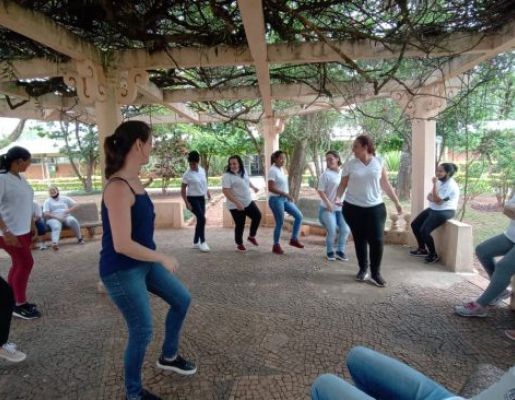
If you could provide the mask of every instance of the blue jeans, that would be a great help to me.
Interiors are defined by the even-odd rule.
[[[269,196],[269,206],[274,216],[275,222],[274,235],[274,245],[279,244],[280,237],[284,221],[284,213],[285,211],[294,218],[294,223],[293,225],[291,239],[298,239],[302,222],[303,215],[293,202],[289,201],[286,197],[280,196]]]
[[[480,262],[490,278],[490,283],[482,295],[478,298],[477,303],[486,307],[489,303],[506,289],[510,282],[511,276],[515,274],[515,243],[511,242],[504,234],[500,234],[481,243],[476,248],[476,254]],[[503,256],[496,264],[495,260],[497,256]]]
[[[354,347],[349,353],[347,359],[347,365],[356,386],[353,386],[342,379],[333,375],[325,374],[317,378],[312,387],[312,400],[426,400],[442,400],[454,396],[451,392],[416,370],[399,361],[364,347]]]
[[[129,335],[124,357],[125,381],[126,393],[129,400],[138,399],[142,390],[141,371],[146,349],[152,338],[152,317],[149,292],[160,297],[170,305],[165,324],[165,337],[162,349],[162,356],[169,358],[177,355],[180,331],[191,301],[191,295],[187,289],[176,276],[172,274],[159,263],[149,263],[142,262],[141,265],[125,270],[117,271],[102,278],[104,284],[110,297],[122,313],[127,325]]]
[[[319,207],[319,219],[321,223],[327,230],[326,243],[327,254],[334,253],[333,249],[336,236],[337,236],[337,251],[340,252],[345,253],[347,239],[350,233],[350,229],[344,218],[341,210],[331,212],[323,207]]]

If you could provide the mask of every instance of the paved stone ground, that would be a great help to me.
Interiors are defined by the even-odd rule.
[[[441,266],[427,266],[407,256],[405,248],[388,246],[385,253],[384,274],[389,283],[386,290],[354,281],[356,266],[353,251],[349,251],[352,260],[346,263],[329,263],[323,259],[323,238],[308,237],[305,250],[289,248],[283,257],[271,254],[271,229],[261,229],[259,238],[262,245],[243,254],[234,251],[231,230],[209,226],[207,236],[213,251],[209,255],[191,249],[192,227],[179,231],[159,231],[156,236],[158,245],[167,252],[176,255],[182,264],[178,274],[192,292],[193,301],[183,332],[180,351],[198,362],[198,375],[186,378],[160,371],[154,366],[160,352],[166,308],[160,299],[153,299],[155,337],[148,350],[144,371],[145,385],[166,399],[309,399],[309,386],[318,374],[329,372],[349,376],[343,364],[344,356],[352,346],[360,344],[369,346],[400,358],[454,390],[458,390],[478,363],[490,363],[505,369],[515,362],[515,345],[503,337],[502,330],[515,327],[515,316],[505,307],[494,309],[489,318],[477,320],[464,319],[453,315],[452,306],[477,296],[479,289],[457,275],[445,272]],[[108,298],[96,292],[98,254],[100,243],[98,239],[81,246],[64,242],[59,253],[35,251],[36,264],[29,286],[30,301],[38,303],[44,318],[32,321],[13,320],[11,339],[29,354],[27,360],[19,365],[0,361],[0,400],[24,399],[123,399],[122,354],[126,338],[125,324]],[[9,262],[4,253],[0,253],[0,272],[5,278]]]

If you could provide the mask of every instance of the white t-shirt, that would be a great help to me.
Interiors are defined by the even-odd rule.
[[[373,156],[367,166],[360,160],[356,158],[349,160],[344,166],[342,172],[342,176],[348,176],[349,180],[345,194],[345,201],[351,204],[362,207],[372,207],[383,203],[380,182],[383,166],[382,159]]]
[[[18,236],[28,234],[31,230],[33,207],[33,201],[34,193],[32,188],[23,176],[18,177],[10,173],[0,174],[0,215],[6,225],[13,235]],[[0,231],[0,235],[3,236],[3,232]]]
[[[243,178],[238,174],[228,173],[228,172],[223,175],[222,182],[222,187],[226,189],[231,189],[233,194],[239,202],[243,204],[244,207],[248,207],[252,201],[250,190],[249,176],[245,173]],[[228,200],[227,201],[227,206],[229,210],[237,208],[235,204]]]
[[[326,169],[322,174],[319,179],[317,190],[324,192],[331,203],[332,203],[334,211],[341,211],[342,207],[335,204],[337,202],[341,202],[341,199],[337,199],[337,190],[341,180],[341,170],[335,171],[330,169]],[[322,199],[320,202],[320,207],[327,208],[326,204]]]
[[[50,213],[58,217],[63,218],[69,215],[68,210],[74,206],[75,206],[76,202],[67,196],[59,195],[56,199],[52,198],[48,198],[44,203],[43,208],[43,213]]]
[[[515,243],[515,219],[511,219],[510,223],[508,226],[507,230],[505,231],[505,235],[508,239],[514,243]],[[515,194],[510,200],[506,202],[506,205],[515,206]]]
[[[276,165],[272,165],[269,171],[268,177],[268,181],[273,181],[275,184],[277,189],[285,193],[289,194],[288,182],[288,178],[284,174],[281,168],[277,167]],[[274,193],[269,191],[269,197],[276,197],[281,195]]]
[[[440,204],[433,202],[429,202],[429,208],[433,210],[455,210],[458,208],[458,204],[460,191],[459,186],[453,178],[449,178],[448,180],[444,182],[438,181],[436,190],[439,196],[442,200],[448,198],[449,200],[444,201]]]
[[[33,216],[35,219],[36,220],[41,219],[43,215],[41,206],[35,201],[33,203]]]
[[[186,190],[187,196],[207,196],[207,180],[205,170],[200,166],[198,166],[198,171],[188,169],[183,176],[182,183],[186,184],[187,186]]]

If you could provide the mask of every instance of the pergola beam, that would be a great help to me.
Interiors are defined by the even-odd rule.
[[[249,48],[254,61],[255,68],[264,111],[266,117],[273,117],[271,93],[271,84],[268,64],[267,61],[267,49],[263,9],[262,4],[262,0],[238,0],[238,5],[242,18]]]
[[[13,1],[7,0],[0,0],[0,25],[14,32],[18,33],[59,53],[80,61],[83,60],[89,60],[97,64],[102,64],[102,53],[93,45],[84,41],[78,36],[59,25],[50,18],[41,13],[30,10],[20,6]]]

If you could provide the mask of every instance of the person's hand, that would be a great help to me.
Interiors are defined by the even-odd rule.
[[[327,208],[328,213],[329,212],[333,212],[334,210],[334,208],[332,204],[330,203],[325,205],[328,207]]]
[[[341,200],[337,200],[335,203],[336,206],[341,207],[339,206],[343,207],[343,201]]]
[[[235,203],[236,207],[239,211],[244,211],[245,209],[245,208],[242,203],[238,201],[238,202]]]
[[[188,202],[190,201],[186,202],[186,208],[190,211],[192,211],[192,206],[190,202]]]
[[[177,259],[175,257],[167,256],[163,256],[161,263],[169,272],[174,273],[175,273],[178,267],[179,267],[179,263]]]
[[[397,203],[396,205],[396,209],[399,215],[402,214],[403,210],[402,211],[402,207],[400,203]]]
[[[212,197],[210,192],[208,190],[207,194],[208,200],[211,201]]]
[[[254,193],[258,193],[259,191],[260,190],[256,187],[253,188]]]
[[[287,199],[292,202],[294,202],[294,201],[293,197],[289,194],[286,194]]]
[[[438,180],[438,178],[436,177],[432,177],[432,180],[433,184],[436,184]]]
[[[431,202],[433,202],[433,194],[431,193],[430,192],[427,196],[427,200]]]
[[[7,245],[15,247],[21,247],[21,244],[18,239],[13,233],[4,231],[3,234],[4,240]]]

